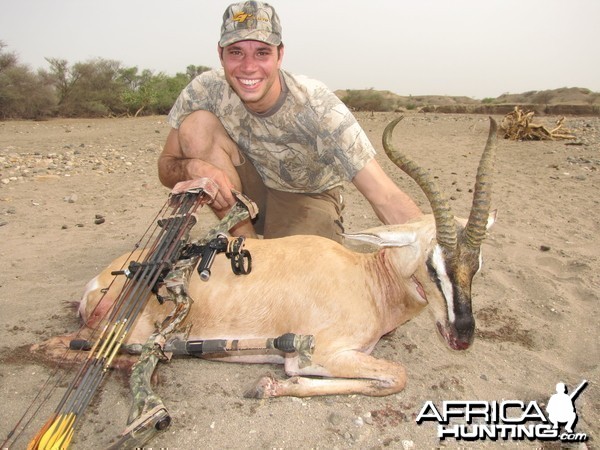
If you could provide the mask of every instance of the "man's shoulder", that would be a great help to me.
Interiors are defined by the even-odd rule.
[[[291,92],[300,91],[308,94],[329,95],[334,95],[323,82],[309,77],[305,75],[293,74],[283,70],[281,72],[288,88]]]
[[[183,120],[191,113],[198,110],[207,110],[218,116],[222,112],[226,110],[230,111],[239,106],[240,102],[239,98],[232,94],[222,69],[213,69],[202,73],[196,76],[182,91],[170,111],[169,116],[169,122],[173,128],[178,128]]]
[[[295,98],[295,103],[304,107],[309,107],[317,116],[322,117],[333,112],[337,115],[345,116],[351,114],[341,100],[322,82],[304,75],[292,74],[288,72],[282,72],[286,84],[290,94]]]
[[[192,81],[192,85],[196,84],[205,86],[208,85],[220,85],[227,84],[223,69],[212,69],[201,73],[195,77]]]
[[[216,113],[215,109],[221,108],[230,105],[236,104],[241,101],[234,93],[226,79],[223,69],[213,69],[202,73],[195,77],[185,90],[188,92],[188,97],[202,105],[202,109],[207,109]]]

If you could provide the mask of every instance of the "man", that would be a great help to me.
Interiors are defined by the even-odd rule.
[[[259,208],[259,218],[254,224],[242,223],[233,232],[237,235],[256,236],[256,232],[267,238],[298,234],[314,234],[340,241],[343,202],[341,192],[343,181],[350,180],[371,204],[379,219],[387,224],[404,222],[422,214],[415,203],[393,183],[374,159],[375,150],[363,131],[345,105],[321,83],[302,76],[295,76],[281,69],[284,52],[279,19],[273,8],[266,3],[249,1],[230,5],[225,12],[218,48],[222,69],[206,72],[195,78],[180,95],[169,114],[169,122],[172,127],[158,163],[160,181],[167,187],[173,187],[176,183],[201,177],[211,177],[220,188],[211,208],[221,218],[235,202],[231,189],[243,192],[255,201]]]

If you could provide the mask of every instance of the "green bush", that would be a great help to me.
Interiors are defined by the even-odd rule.
[[[121,62],[99,58],[70,65],[65,59],[47,58],[49,69],[32,72],[27,66],[19,64],[17,56],[5,50],[5,46],[0,40],[0,119],[37,119],[50,116],[75,117],[103,117],[128,115],[135,116],[143,114],[167,114],[180,92],[196,75],[211,69],[204,66],[189,65],[184,73],[179,73],[172,77],[161,73],[155,74],[149,70],[138,71],[138,67],[122,67]]]

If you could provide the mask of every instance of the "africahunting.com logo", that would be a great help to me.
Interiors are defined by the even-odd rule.
[[[430,421],[437,422],[437,437],[441,440],[450,439],[474,441],[479,440],[559,440],[563,442],[580,442],[587,441],[588,437],[586,433],[576,432],[574,428],[578,418],[575,406],[576,399],[588,384],[586,379],[569,394],[566,386],[563,382],[556,384],[556,393],[551,395],[544,412],[536,401],[525,402],[517,400],[495,401],[443,401],[439,407],[431,401],[426,401],[416,419],[417,424]]]

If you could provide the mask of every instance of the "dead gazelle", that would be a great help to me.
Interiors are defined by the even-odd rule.
[[[394,163],[417,182],[429,200],[433,213],[407,224],[384,226],[345,236],[351,240],[366,242],[378,248],[372,253],[356,253],[330,240],[313,236],[297,236],[268,240],[247,239],[245,244],[253,259],[252,273],[241,277],[232,274],[228,261],[221,254],[214,259],[210,281],[203,283],[195,270],[189,281],[188,294],[194,301],[185,323],[192,326],[190,339],[235,339],[268,338],[288,333],[314,336],[314,351],[311,355],[285,354],[275,351],[258,351],[207,355],[207,359],[235,362],[282,363],[289,378],[281,380],[269,375],[258,381],[246,394],[253,397],[298,396],[341,394],[389,395],[401,391],[406,383],[405,369],[399,363],[375,358],[369,354],[380,338],[416,315],[428,304],[431,308],[438,330],[452,349],[466,349],[472,343],[475,327],[471,304],[471,281],[481,265],[481,244],[495,217],[490,213],[492,164],[496,137],[496,124],[492,119],[488,139],[479,166],[470,215],[467,222],[455,219],[443,194],[424,171],[398,152],[391,143],[392,132],[399,120],[395,120],[387,126],[383,136],[384,148]],[[95,327],[99,311],[109,309],[122,284],[121,275],[111,286],[92,318],[91,313],[113,278],[110,274],[126,261],[122,256],[88,284],[80,310],[87,326]],[[168,312],[168,308],[151,299],[129,336],[128,343],[143,343]],[[46,349],[68,337],[46,343]]]

